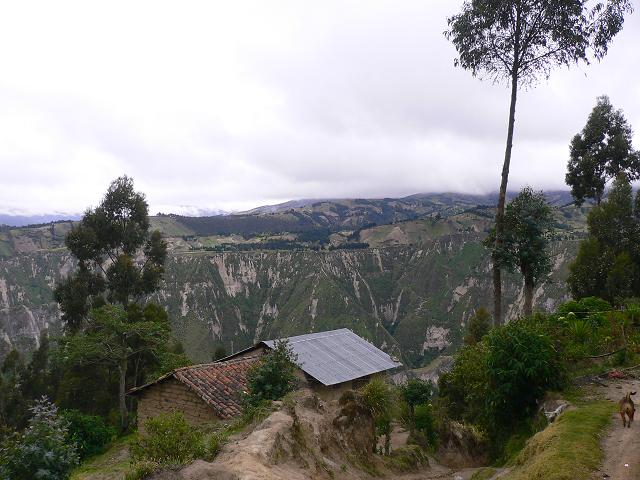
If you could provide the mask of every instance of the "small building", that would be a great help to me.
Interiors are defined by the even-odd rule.
[[[246,388],[247,372],[266,354],[273,348],[277,340],[266,340],[214,363],[179,368],[155,381],[129,391],[138,397],[138,423],[139,429],[147,418],[171,411],[182,411],[189,422],[195,425],[233,417],[241,412],[241,397]],[[321,399],[330,400],[338,397],[346,390],[358,388],[377,375],[382,375],[401,366],[397,360],[349,330],[343,329],[302,335],[287,338],[291,348],[297,356],[299,384],[313,389]]]
[[[322,399],[329,400],[337,397],[345,390],[358,388],[368,382],[373,376],[385,374],[401,366],[401,363],[350,330],[344,328],[336,330],[307,334],[285,338],[296,355],[299,368],[299,377],[303,386],[311,387]],[[266,340],[226,358],[221,361],[242,358],[250,358],[266,353],[274,347],[276,340]]]
[[[179,368],[161,377],[154,381],[130,390],[129,394],[138,397],[137,419],[138,429],[143,430],[144,423],[148,418],[176,411],[182,412],[189,423],[193,425],[200,425],[234,417],[242,412],[242,392],[246,391],[247,373],[259,360],[258,356],[248,357],[221,362]]]

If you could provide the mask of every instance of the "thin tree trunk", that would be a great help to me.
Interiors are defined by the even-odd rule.
[[[512,84],[508,126],[508,130],[504,161],[503,165],[498,205],[496,215],[496,248],[501,247],[504,228],[503,222],[509,171],[512,151],[515,120],[515,113],[517,98],[518,82],[517,69],[516,73],[512,75],[511,84]],[[494,309],[494,326],[502,325],[502,294],[501,271],[500,267],[494,259],[493,266]]]
[[[385,434],[385,455],[390,455],[390,450],[391,436],[389,431],[388,430]]]
[[[127,430],[128,426],[128,411],[126,403],[126,383],[127,365],[128,363],[126,359],[121,361],[118,368],[119,372],[119,407],[121,418],[121,428],[123,432]]]
[[[527,318],[532,315],[532,306],[533,296],[534,282],[533,277],[529,274],[525,274],[524,279],[524,314]]]

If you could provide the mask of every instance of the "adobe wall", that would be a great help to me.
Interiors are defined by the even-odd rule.
[[[339,400],[343,393],[349,390],[357,390],[367,384],[372,378],[385,378],[385,373],[378,373],[330,386],[326,386],[317,381],[309,381],[310,386],[314,392],[318,395],[319,398],[326,402],[329,402],[333,400]]]
[[[143,390],[138,398],[137,423],[139,432],[144,432],[144,423],[148,418],[157,416],[161,414],[178,411],[183,413],[188,423],[194,426],[200,426],[206,423],[213,423],[219,420],[213,409],[191,390],[182,383],[173,378],[169,378]]]

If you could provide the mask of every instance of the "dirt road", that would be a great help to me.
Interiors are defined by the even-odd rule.
[[[594,479],[627,480],[640,480],[640,412],[636,412],[636,417],[630,428],[623,428],[622,421],[617,411],[613,416],[612,423],[603,441],[603,447],[605,455],[605,459],[600,470],[594,475]],[[628,391],[636,391],[640,394],[640,380],[632,381],[606,381],[607,386],[599,388],[604,397],[617,403]],[[639,409],[640,395],[636,395],[633,399],[636,404],[636,408]]]

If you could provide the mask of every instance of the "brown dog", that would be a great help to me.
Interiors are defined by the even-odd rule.
[[[635,407],[633,402],[631,396],[636,394],[636,392],[628,392],[619,402],[620,407],[619,410],[623,423],[623,428],[626,427],[630,428],[630,425],[633,420],[635,411]]]

